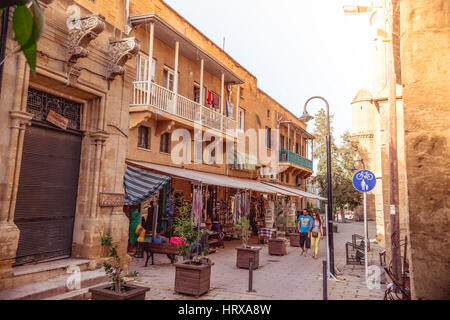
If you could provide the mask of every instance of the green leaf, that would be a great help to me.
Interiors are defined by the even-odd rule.
[[[37,42],[42,35],[44,31],[45,23],[45,15],[42,9],[36,0],[31,0],[32,4],[31,11],[32,9],[33,15],[32,31],[29,38],[25,43],[21,43],[19,42],[21,45],[20,51],[24,51],[26,49],[30,47]]]
[[[23,46],[29,41],[33,34],[34,22],[33,16],[28,8],[24,5],[16,6],[13,16],[13,28],[17,42],[21,45],[20,51],[24,50]]]
[[[31,45],[31,47],[26,48],[23,52],[29,65],[31,71],[33,75],[36,75],[36,70],[35,72],[36,67],[37,51],[37,44],[35,43]]]

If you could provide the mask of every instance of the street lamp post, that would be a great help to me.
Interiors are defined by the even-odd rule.
[[[304,107],[304,111],[302,115],[299,119],[304,122],[308,122],[314,118],[307,111],[307,105],[311,100],[316,99],[320,99],[324,101],[326,105],[327,127],[326,145],[327,149],[327,177],[328,187],[327,206],[328,236],[329,258],[330,272],[333,276],[335,275],[334,260],[334,254],[333,231],[333,222],[332,199],[332,186],[331,163],[331,133],[330,124],[329,105],[326,99],[320,96],[313,96],[306,101]]]

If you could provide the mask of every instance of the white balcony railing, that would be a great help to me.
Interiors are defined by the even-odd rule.
[[[227,133],[227,130],[232,130],[232,134],[234,137],[238,122],[198,103],[184,97],[154,83],[151,83],[150,95],[148,89],[149,81],[137,81],[133,83],[133,93],[131,106],[145,106],[149,105],[161,110],[177,116],[183,119],[194,122],[223,133]]]

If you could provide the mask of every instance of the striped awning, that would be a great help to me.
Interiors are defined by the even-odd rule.
[[[135,205],[140,203],[150,198],[162,189],[171,178],[167,176],[136,168],[128,165],[125,173],[124,180],[125,199],[124,202],[125,205]]]

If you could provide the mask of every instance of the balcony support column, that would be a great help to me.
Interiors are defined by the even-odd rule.
[[[204,102],[204,94],[206,95],[203,90],[204,90],[204,84],[203,86],[204,80],[204,59],[202,58],[200,62],[200,95],[199,102],[200,100],[200,105],[203,106]],[[200,117],[199,122],[202,123],[202,107],[200,107],[199,116]]]
[[[286,150],[290,151],[290,123],[288,123],[288,134],[286,144],[287,142],[287,146]]]
[[[174,73],[174,104],[173,109],[175,115],[177,112],[178,89],[178,81],[179,77],[178,73],[179,55],[179,41],[176,41],[175,44],[175,54]]]
[[[301,132],[300,137],[300,151],[299,149],[300,153],[300,156],[303,156],[304,155],[303,150],[303,136]]]
[[[150,26],[149,46],[148,63],[148,88],[147,101],[147,105],[150,105],[151,93],[151,79],[153,55],[154,35],[154,23],[151,23]]]
[[[297,131],[298,130],[294,129],[294,137],[293,152],[297,153],[296,152],[296,151],[295,147],[297,142],[296,141]]]
[[[221,95],[220,108],[220,112],[222,117],[221,118],[221,129],[223,132],[224,126],[224,116],[223,118],[224,112],[224,91],[225,93],[224,87],[225,85],[224,80],[225,76],[224,73],[222,73],[221,78]]]
[[[238,121],[238,114],[240,94],[240,87],[238,84],[237,88],[236,93],[237,91],[236,96],[236,105],[234,112],[235,113],[234,116],[236,121]]]

